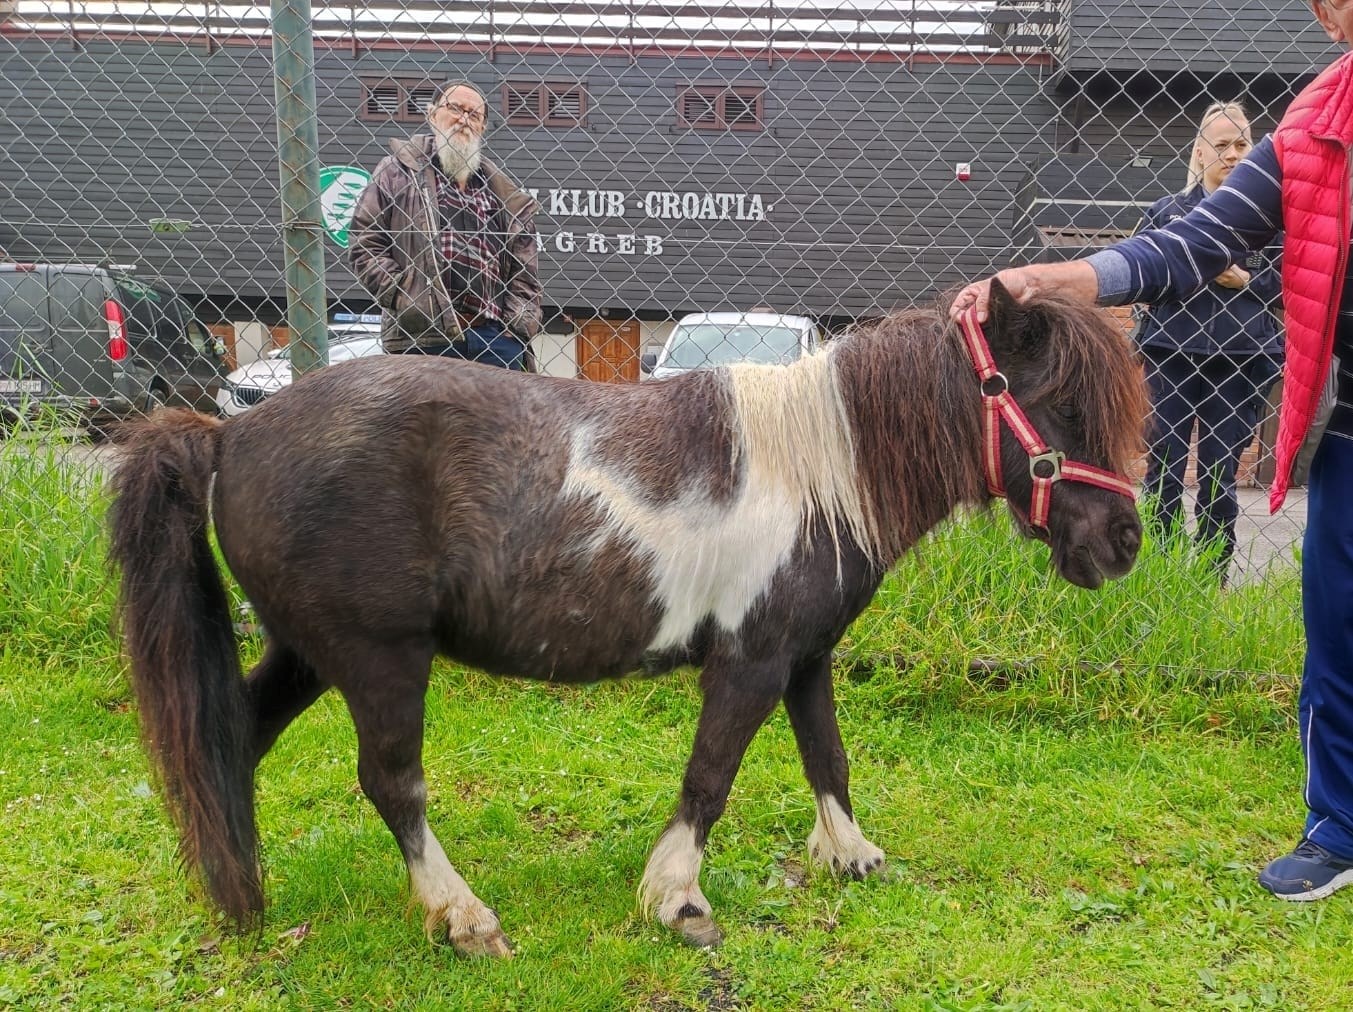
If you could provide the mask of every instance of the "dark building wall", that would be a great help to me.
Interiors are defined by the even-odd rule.
[[[1272,125],[1297,86],[1334,54],[1303,3],[1267,6],[1248,0],[1222,8],[1102,0],[1073,4],[1061,63],[963,59],[802,59],[573,51],[362,49],[316,45],[322,164],[374,167],[394,139],[418,129],[417,123],[360,119],[363,78],[471,78],[497,110],[503,81],[578,81],[590,99],[584,126],[565,129],[492,126],[489,154],[541,197],[542,271],[548,305],[662,314],[765,303],[830,316],[868,315],[911,302],[1029,254],[1040,167],[1066,155],[1073,173],[1119,179],[1114,200],[1148,200],[1179,187],[1197,116],[1211,98],[1249,97],[1258,134]],[[207,47],[202,40],[88,41],[0,34],[0,197],[0,248],[24,258],[134,262],[190,293],[283,303],[270,48],[266,42]],[[764,131],[715,133],[678,127],[674,106],[679,87],[706,83],[756,84],[766,87]],[[765,220],[670,219],[645,213],[650,193],[757,195]],[[624,216],[567,213],[552,191],[613,190],[622,194]],[[362,299],[337,247],[325,241],[332,297]],[[147,225],[153,217],[184,218],[199,224],[183,236],[155,236]],[[1151,158],[1150,174],[1122,172],[1135,155]],[[972,163],[970,181],[954,179],[957,162]]]
[[[1206,74],[1267,75],[1302,75],[1328,63],[1339,53],[1315,22],[1307,3],[1266,0],[1232,0],[1223,4],[1203,4],[1170,0],[1078,0],[1070,5],[1068,44],[1059,62],[1062,70],[1076,75],[1126,71],[1173,75],[1182,71]]]
[[[1011,200],[1028,168],[1051,149],[1057,105],[1042,93],[1046,67],[1013,63],[878,62],[654,56],[539,53],[526,55],[375,50],[317,50],[321,164],[374,167],[392,138],[408,135],[418,124],[359,119],[364,77],[470,77],[495,104],[503,80],[578,80],[587,86],[590,108],[583,128],[492,127],[488,153],[541,196],[542,272],[549,303],[663,312],[767,303],[830,315],[864,315],[909,302],[1000,264],[1023,239]],[[0,151],[0,176],[11,180],[0,244],[16,256],[137,262],[191,292],[282,297],[270,52],[259,46],[94,41],[86,44],[12,36],[0,40],[0,72],[17,96],[0,114],[0,123],[15,139]],[[723,82],[765,85],[765,131],[715,133],[677,127],[674,99],[683,84]],[[766,210],[762,221],[670,220],[645,214],[646,193],[757,194]],[[549,194],[554,190],[614,190],[624,193],[624,218],[564,214]],[[328,283],[334,297],[359,295],[337,249],[328,245]],[[189,219],[199,226],[181,236],[152,236],[147,223],[153,216]],[[615,252],[621,235],[636,235],[634,254]],[[601,234],[608,252],[588,252],[588,233]],[[971,162],[971,181],[956,181],[954,165]],[[575,252],[560,251],[560,232],[574,233]],[[663,251],[644,253],[650,235]]]

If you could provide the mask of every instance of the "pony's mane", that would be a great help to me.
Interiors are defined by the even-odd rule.
[[[1089,455],[1120,473],[1126,473],[1145,448],[1142,425],[1124,426],[1126,417],[1144,422],[1151,412],[1142,375],[1130,344],[1118,326],[1101,309],[1049,295],[1023,308],[1027,330],[1043,334],[1052,352],[1045,360],[1045,380],[1029,396],[1031,400],[1047,399],[1075,405],[1082,413],[1081,421]]]
[[[874,520],[874,540],[864,546],[875,562],[888,567],[959,504],[985,502],[987,494],[980,453],[980,416],[976,377],[956,329],[938,307],[903,311],[853,329],[831,345],[833,365],[852,431],[857,484]]]
[[[743,364],[727,367],[735,413],[734,463],[745,465],[748,481],[779,487],[799,502],[805,532],[820,518],[834,535],[844,530],[877,565],[889,566],[958,504],[981,504],[989,498],[981,464],[978,383],[958,330],[939,306],[901,312],[855,329],[814,354],[786,367]],[[1034,389],[1022,395],[1028,405],[1050,399],[1080,409],[1089,457],[1123,474],[1141,450],[1141,426],[1123,425],[1123,419],[1145,419],[1148,407],[1140,374],[1127,341],[1101,310],[1055,298],[1045,298],[1022,308],[1007,307],[1006,325],[1019,328],[1021,339],[1047,348],[1037,352],[1041,370]]]
[[[860,489],[855,466],[856,455],[851,424],[831,360],[829,347],[784,367],[745,363],[730,366],[728,371],[736,422],[732,451],[734,468],[744,467],[749,488],[778,487],[798,504],[805,535],[818,516],[827,520],[835,541],[839,523],[872,556],[878,541],[877,525]]]

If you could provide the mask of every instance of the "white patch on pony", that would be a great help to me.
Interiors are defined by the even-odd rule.
[[[708,616],[726,631],[736,631],[748,611],[767,590],[776,572],[788,561],[798,536],[797,505],[778,489],[744,483],[733,503],[715,504],[704,487],[695,483],[677,499],[656,505],[636,477],[590,462],[584,448],[592,439],[576,438],[562,494],[592,497],[605,512],[606,522],[595,538],[594,549],[615,537],[630,543],[638,557],[648,563],[662,617],[648,651],[661,651],[685,644]]]
[[[817,798],[817,816],[814,828],[808,839],[809,855],[815,862],[827,865],[835,872],[862,876],[882,865],[885,857],[884,852],[865,838],[854,819],[849,816],[834,796],[826,795]]]
[[[833,525],[842,521],[858,543],[871,552],[877,540],[857,487],[849,425],[827,351],[786,367],[737,364],[718,374],[729,384],[734,405],[732,463],[740,473],[734,500],[716,504],[697,475],[691,475],[690,487],[676,499],[658,505],[638,475],[613,462],[597,463],[589,452],[597,436],[593,426],[575,429],[561,495],[593,499],[604,512],[604,523],[592,541],[593,551],[615,537],[630,543],[638,557],[648,563],[663,618],[647,650],[657,652],[684,645],[708,616],[727,632],[735,631],[789,559],[799,539],[816,515],[825,515]]]
[[[656,914],[661,923],[670,927],[676,924],[680,912],[689,904],[708,917],[712,909],[699,887],[698,880],[703,854],[702,849],[696,846],[694,828],[687,823],[677,822],[670,825],[656,843],[648,861],[639,888],[640,901],[646,915]]]
[[[479,900],[462,877],[455,871],[438,840],[424,821],[421,828],[423,841],[421,857],[407,861],[413,893],[425,909],[425,929],[430,935],[442,924],[451,940],[459,949],[468,943],[473,947],[472,939],[491,939],[502,934],[495,913]]]

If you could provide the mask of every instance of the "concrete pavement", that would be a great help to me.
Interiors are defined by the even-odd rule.
[[[1300,547],[1305,526],[1308,493],[1305,487],[1290,489],[1282,510],[1271,516],[1269,512],[1269,493],[1267,488],[1241,487],[1238,492],[1240,510],[1237,525],[1238,544],[1231,575],[1233,583],[1248,582],[1260,578],[1269,567],[1285,566],[1297,568],[1296,552]],[[1191,518],[1192,503],[1188,506]]]

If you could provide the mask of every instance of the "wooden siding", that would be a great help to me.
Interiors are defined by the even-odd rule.
[[[1067,48],[1059,57],[1059,68],[1073,75],[1146,71],[1166,75],[1188,72],[1205,76],[1212,74],[1296,76],[1326,66],[1339,52],[1320,29],[1306,3],[1265,0],[1231,0],[1223,4],[1203,4],[1170,0],[1076,0],[1071,6]]]

